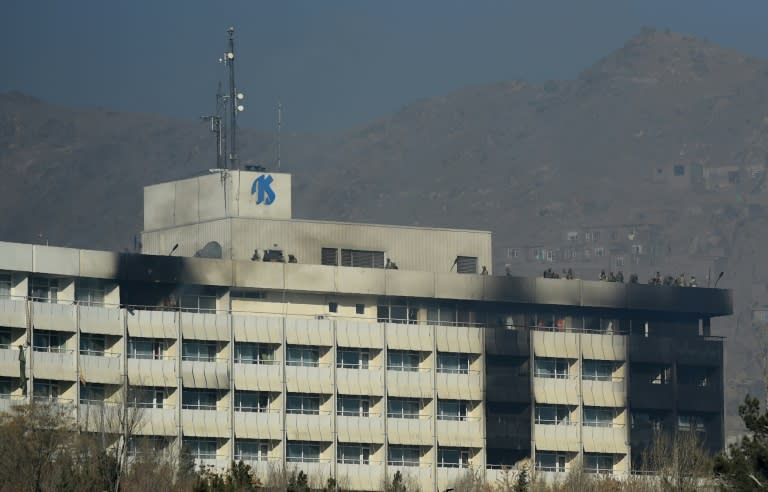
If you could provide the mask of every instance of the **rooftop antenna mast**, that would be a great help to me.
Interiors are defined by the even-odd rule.
[[[210,122],[210,131],[216,135],[216,168],[219,169],[223,168],[224,164],[224,148],[226,145],[224,138],[225,129],[222,123],[223,97],[221,86],[221,82],[219,82],[216,98],[216,110],[215,114],[211,115],[202,116],[201,119],[206,120]]]
[[[281,167],[281,135],[282,113],[282,105],[280,101],[278,101],[277,110],[277,166],[279,170]]]
[[[228,68],[229,76],[229,85],[228,106],[230,119],[229,124],[228,138],[230,147],[228,157],[229,163],[229,167],[233,169],[237,168],[238,156],[237,157],[236,135],[237,129],[236,125],[237,113],[244,110],[244,106],[241,103],[245,96],[241,93],[236,92],[234,64],[235,57],[234,46],[234,27],[229,27],[227,31],[229,35],[229,42],[228,51],[225,52],[224,61]]]

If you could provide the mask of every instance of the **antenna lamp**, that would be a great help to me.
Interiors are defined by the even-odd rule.
[[[237,110],[241,112],[245,109],[243,105],[238,105],[237,108]]]
[[[231,60],[234,59],[234,53],[232,52],[227,52],[226,55],[227,59]]]
[[[243,100],[245,97],[243,93],[238,93],[236,97],[237,97],[238,100]]]

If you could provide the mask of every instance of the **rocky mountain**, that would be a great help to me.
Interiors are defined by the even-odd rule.
[[[607,224],[652,224],[660,228],[665,246],[658,263],[639,272],[644,279],[652,270],[695,273],[701,278],[711,269],[726,271],[720,285],[734,289],[737,315],[714,326],[719,333],[728,337],[728,404],[731,417],[746,391],[763,393],[764,325],[753,322],[753,311],[768,305],[768,264],[760,248],[768,239],[768,193],[763,182],[768,161],[768,63],[683,34],[646,30],[572,80],[533,83],[513,81],[475,87],[409,104],[394,114],[338,134],[283,136],[283,170],[294,173],[294,213],[297,217],[486,229],[494,231],[497,271],[503,271],[506,249],[559,243],[568,228]],[[132,247],[134,234],[141,229],[141,186],[192,175],[213,166],[213,140],[204,124],[148,114],[117,113],[101,109],[83,110],[57,107],[21,94],[0,94],[0,208],[0,239],[119,250]],[[275,136],[243,129],[241,157],[269,167],[275,160]],[[533,274],[547,267],[532,260],[514,266],[518,273]],[[577,263],[576,274],[591,275],[600,262]],[[737,418],[729,419],[729,430],[737,430]],[[677,175],[679,165],[688,170],[684,179]]]

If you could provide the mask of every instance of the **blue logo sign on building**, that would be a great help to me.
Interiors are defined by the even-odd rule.
[[[251,193],[256,195],[256,203],[261,204],[270,205],[275,201],[276,195],[271,186],[274,178],[270,175],[262,175],[255,179],[252,185]]]

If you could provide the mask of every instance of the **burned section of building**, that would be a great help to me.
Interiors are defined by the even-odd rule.
[[[120,403],[121,394],[146,410],[139,433],[158,446],[187,450],[199,463],[224,468],[234,459],[247,461],[260,473],[279,465],[295,467],[314,477],[334,477],[351,490],[367,490],[399,471],[429,490],[448,488],[471,466],[494,482],[508,467],[528,458],[542,474],[560,474],[580,464],[586,472],[629,475],[656,431],[694,431],[712,452],[723,448],[723,340],[710,334],[710,319],[733,312],[730,290],[493,275],[490,232],[297,220],[291,217],[290,175],[219,169],[206,176],[146,187],[142,253],[116,253],[0,242],[0,409],[32,399],[68,404],[81,429],[96,428],[91,408]],[[19,350],[25,351],[24,375],[20,374]]]

